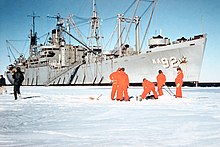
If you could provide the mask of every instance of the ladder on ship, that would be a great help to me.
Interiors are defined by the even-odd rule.
[[[78,70],[79,67],[85,63],[82,62],[78,63],[80,62],[75,62],[75,63],[66,69],[57,74],[51,78],[47,80],[44,84],[45,86],[49,86],[51,84],[56,80],[58,79],[63,75],[71,70],[75,68],[76,69]]]

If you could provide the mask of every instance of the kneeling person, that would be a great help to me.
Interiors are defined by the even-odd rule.
[[[158,99],[158,96],[156,90],[155,92],[155,87],[154,83],[151,82],[144,78],[143,80],[142,87],[143,85],[143,90],[144,90],[141,96],[142,99],[145,99],[147,95],[148,94],[152,91],[154,95],[154,98],[157,99]]]

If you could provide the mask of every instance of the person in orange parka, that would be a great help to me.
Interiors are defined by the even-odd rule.
[[[182,98],[182,88],[184,75],[180,67],[178,67],[177,70],[177,76],[175,80],[176,88],[176,96],[174,97],[178,98]]]
[[[162,70],[159,70],[158,72],[159,74],[157,76],[157,82],[158,92],[159,96],[162,96],[163,94],[162,87],[165,85],[166,81],[166,77],[163,73]]]
[[[125,72],[125,68],[121,68],[120,74],[118,75],[120,75],[118,81],[118,87],[117,100],[123,101],[121,100],[123,100],[123,96],[125,101],[129,101],[128,91],[127,90],[129,86],[129,78],[127,74]]]
[[[154,83],[151,82],[144,78],[143,80],[142,87],[143,85],[143,90],[144,90],[141,96],[143,100],[144,99],[145,99],[147,95],[148,94],[152,91],[154,95],[154,98],[157,99],[158,99],[158,96],[156,90],[155,92],[155,87]]]
[[[112,82],[112,86],[111,97],[112,100],[115,100],[114,96],[115,98],[115,95],[116,91],[117,93],[118,86],[118,82],[120,71],[122,69],[118,68],[115,72],[111,73],[109,77]]]

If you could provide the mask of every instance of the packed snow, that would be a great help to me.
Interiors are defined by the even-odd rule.
[[[86,86],[46,87],[22,86],[21,89],[22,96],[16,101],[14,100],[12,87],[7,87],[8,93],[0,96],[0,146],[8,146],[12,147],[25,146],[75,146],[79,147],[92,146],[105,146],[109,147],[134,146],[167,146],[171,147],[182,146],[199,147],[203,146],[220,147],[220,88],[208,87],[183,87],[183,94],[184,98],[175,98],[167,92],[168,88],[164,89],[164,95],[157,100],[150,100],[136,101],[136,97],[127,102],[114,101],[110,100],[111,86]],[[130,87],[128,90],[129,94],[133,96],[142,94],[142,87]],[[169,89],[175,93],[175,87]],[[99,100],[95,99],[99,97]],[[95,100],[90,99],[91,97]]]

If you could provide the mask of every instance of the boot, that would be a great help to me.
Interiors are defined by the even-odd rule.
[[[16,101],[17,99],[17,93],[14,93],[14,97]]]

